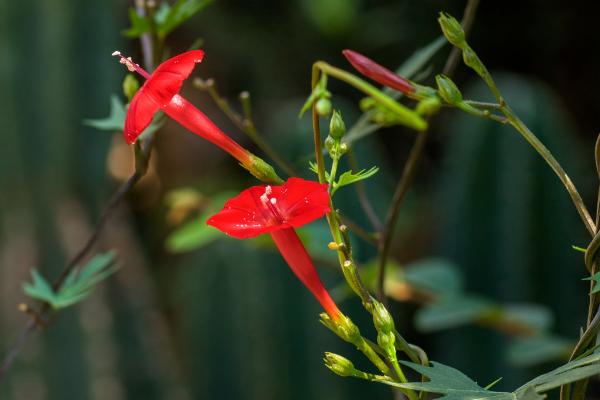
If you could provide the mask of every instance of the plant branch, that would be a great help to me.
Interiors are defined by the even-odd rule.
[[[94,230],[91,235],[80,249],[69,261],[56,280],[53,282],[52,287],[54,291],[58,291],[70,273],[78,267],[81,262],[96,243],[104,227],[120,203],[127,194],[143,176],[145,171],[137,170],[123,183],[113,195],[105,207]],[[31,318],[24,327],[18,337],[5,356],[0,367],[0,383],[24,347],[31,334],[35,332],[39,325],[34,317]],[[38,318],[44,321],[49,321],[54,313],[48,303],[42,303]],[[149,158],[153,136],[151,136],[145,141],[143,150],[147,160]]]
[[[384,288],[385,284],[386,266],[397,220],[402,202],[412,182],[416,167],[420,158],[427,139],[427,131],[425,130],[418,135],[412,147],[407,161],[404,167],[402,175],[395,189],[391,205],[387,212],[383,230],[380,238],[379,251],[379,265],[376,291],[378,299],[385,304],[385,295]],[[463,29],[467,38],[473,22],[479,2],[479,0],[469,0],[465,8],[462,21]],[[443,74],[449,77],[452,76],[458,63],[460,53],[460,49],[454,47],[444,67]]]
[[[237,128],[243,132],[269,157],[289,176],[297,176],[298,174],[293,167],[276,152],[262,136],[258,131],[252,117],[250,102],[250,96],[248,92],[241,92],[240,98],[244,111],[243,116],[233,110],[226,99],[220,95],[216,86],[214,79],[209,79],[205,81],[198,79],[194,79],[193,83],[195,87],[208,93],[218,107],[234,124]]]
[[[150,135],[144,142],[141,147],[136,150],[136,163],[135,170],[113,195],[108,202],[102,212],[95,229],[83,246],[69,261],[52,285],[53,290],[58,291],[67,277],[81,262],[97,241],[106,223],[110,218],[122,200],[145,174],[150,156],[154,135]],[[40,312],[31,317],[21,331],[19,335],[2,360],[0,367],[0,384],[26,344],[30,336],[40,327],[38,320],[49,321],[54,314],[48,303],[42,303]],[[148,34],[143,34],[140,39],[145,67],[150,71],[154,69],[153,38]],[[145,0],[135,0],[136,13],[141,16],[145,16]]]
[[[366,193],[364,181],[359,181],[354,185],[358,196],[360,205],[370,222],[372,226],[375,231],[380,233],[383,229],[383,225],[381,221],[377,215]],[[350,148],[348,152],[348,159],[352,170],[360,171],[360,169],[352,148]]]
[[[383,302],[385,298],[384,288],[387,262],[393,237],[393,232],[403,200],[412,183],[418,162],[420,158],[428,136],[427,131],[423,131],[417,137],[409,155],[407,162],[405,163],[401,178],[398,183],[394,192],[390,208],[388,210],[379,243],[379,262],[377,280],[377,289],[376,291],[378,299]]]

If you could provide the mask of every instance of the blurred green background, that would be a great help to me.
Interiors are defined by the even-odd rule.
[[[117,248],[121,269],[82,304],[64,311],[46,332],[34,336],[0,387],[0,398],[9,400],[152,399],[329,399],[392,398],[389,388],[332,375],[320,361],[325,350],[340,353],[369,368],[356,351],[318,324],[319,307],[268,244],[260,241],[240,242],[217,235],[189,251],[174,251],[165,245],[184,220],[197,219],[199,210],[226,191],[235,192],[254,183],[229,157],[169,121],[157,135],[151,170],[113,217],[95,251]],[[565,192],[537,155],[511,130],[445,109],[436,120],[415,185],[403,209],[393,250],[394,259],[414,272],[414,283],[433,270],[442,283],[431,290],[450,290],[444,300],[425,307],[409,302],[393,302],[398,327],[408,340],[426,349],[431,358],[459,368],[483,385],[503,376],[497,388],[509,390],[559,362],[585,319],[587,285],[581,256],[570,245],[586,246],[587,237]],[[121,96],[121,83],[126,71],[109,56],[117,48],[141,61],[139,42],[120,35],[128,26],[128,2],[99,0],[0,2],[0,312],[0,342],[3,355],[27,320],[16,305],[27,300],[20,288],[34,266],[52,279],[89,235],[106,200],[132,168],[130,153],[120,135],[83,126],[82,120],[108,116],[111,93]],[[308,116],[299,121],[296,115],[310,90],[310,65],[319,58],[348,69],[340,50],[351,47],[393,68],[440,35],[436,15],[442,9],[460,18],[465,1],[348,0],[216,1],[170,35],[167,46],[171,54],[185,50],[200,37],[207,55],[193,76],[216,79],[220,92],[234,104],[242,89],[252,93],[256,124],[273,146],[307,177],[312,140]],[[598,40],[593,34],[600,5],[592,2],[508,2],[481,2],[470,41],[493,72],[511,104],[561,161],[591,206],[594,202],[593,143],[597,134]],[[380,166],[382,171],[364,184],[378,216],[382,219],[415,134],[399,127],[384,129],[357,142],[354,148],[360,167]],[[343,299],[342,279],[325,248],[328,233],[322,220],[302,230],[327,285]],[[220,113],[208,96],[186,85],[185,94],[237,140],[255,151],[254,146]],[[498,310],[535,327],[535,335],[502,331],[483,326],[481,310]],[[348,126],[359,117],[357,92],[333,80],[334,106],[342,109]],[[360,226],[372,229],[351,188],[341,189],[337,203]],[[468,70],[460,65],[454,79],[471,96],[482,100],[488,97]],[[371,321],[355,299],[346,299],[341,306],[368,334]],[[357,259],[367,266],[377,254],[374,247],[354,237]],[[441,71],[450,49],[446,45],[431,61],[425,84]],[[194,188],[190,210],[173,200],[173,189]]]

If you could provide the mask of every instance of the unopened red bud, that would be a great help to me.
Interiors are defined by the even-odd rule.
[[[415,87],[412,82],[400,76],[365,56],[352,50],[343,50],[343,54],[354,68],[363,75],[383,85],[407,94],[414,93],[415,91]]]

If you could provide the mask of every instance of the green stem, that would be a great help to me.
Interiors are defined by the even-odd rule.
[[[321,70],[325,74],[332,76],[347,83],[371,97],[379,103],[384,106],[397,115],[402,119],[404,124],[418,131],[424,131],[427,127],[427,122],[421,118],[418,114],[397,102],[392,98],[374,86],[348,72],[330,65],[322,61],[318,61],[313,66],[313,75],[315,69]]]
[[[332,160],[332,164],[330,173],[329,186],[329,190],[330,194],[332,194],[334,187],[333,188],[336,179],[337,171],[339,163],[339,157],[334,157]]]
[[[569,194],[576,209],[579,214],[581,219],[589,233],[594,236],[596,232],[596,226],[578,191],[573,183],[562,167],[547,148],[515,114],[509,106],[505,104],[501,108],[502,113],[507,117],[508,123],[512,125],[530,144],[542,157],[555,173],[561,181]]]
[[[355,344],[360,351],[385,375],[389,376],[392,373],[387,365],[382,359],[371,347],[364,338],[361,337],[361,340]]]
[[[233,122],[236,127],[247,135],[258,147],[266,155],[289,176],[297,176],[298,174],[290,164],[281,157],[276,152],[262,136],[258,131],[254,123],[250,112],[249,95],[239,96],[244,110],[244,117],[241,116],[231,108],[227,100],[220,95],[217,88],[214,80],[210,79],[206,81],[194,80],[194,86],[199,89],[207,92],[221,111],[224,114]]]
[[[393,195],[392,204],[388,210],[379,243],[379,253],[380,251],[377,285],[377,297],[381,302],[385,302],[385,283],[386,265],[390,250],[393,237],[393,232],[399,215],[399,211],[404,198],[413,180],[417,164],[427,140],[427,131],[423,131],[417,137],[410,152],[409,157],[404,167],[401,179],[399,180]]]

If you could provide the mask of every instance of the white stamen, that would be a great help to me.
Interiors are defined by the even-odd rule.
[[[110,55],[115,56],[121,56],[121,52],[117,50],[115,51]]]
[[[272,190],[270,186],[266,186],[265,191],[260,197],[261,202],[266,205],[267,202],[269,202],[269,197],[267,197],[271,194]]]
[[[271,198],[270,200],[271,204],[275,205],[277,201],[277,199],[275,198]]]

